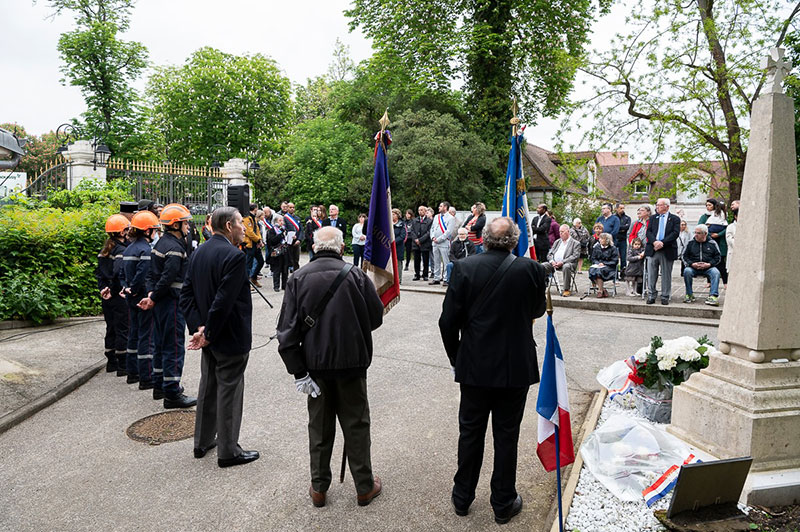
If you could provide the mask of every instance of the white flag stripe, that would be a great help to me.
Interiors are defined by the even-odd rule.
[[[568,390],[567,386],[564,361],[560,357],[555,357],[556,367],[555,369],[557,382],[556,382],[558,402],[558,406],[565,411],[569,412]],[[558,419],[558,413],[557,412],[553,415]]]

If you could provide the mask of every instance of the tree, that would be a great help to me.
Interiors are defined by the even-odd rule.
[[[371,182],[367,164],[371,162],[372,150],[370,144],[364,141],[361,129],[354,124],[321,117],[311,119],[296,126],[288,138],[285,152],[278,160],[266,161],[264,170],[254,179],[259,200],[275,205],[282,199],[289,198],[298,206],[298,212],[305,212],[311,204],[325,204],[336,203],[346,212],[364,211],[369,200]]]
[[[541,115],[555,116],[564,106],[596,12],[606,10],[610,0],[463,0],[432,2],[428,0],[354,0],[353,8],[345,12],[351,19],[351,30],[359,27],[372,39],[378,55],[388,65],[408,75],[417,84],[435,92],[447,92],[452,83],[460,79],[465,81],[468,109],[473,119],[472,128],[494,145],[503,146],[508,135],[509,108],[514,94],[521,101],[522,117],[530,121]]]
[[[141,43],[121,40],[118,35],[127,30],[134,0],[50,0],[50,5],[55,9],[53,16],[69,11],[75,14],[76,29],[61,35],[57,46],[63,63],[61,70],[64,76],[62,81],[81,88],[88,110],[82,115],[86,133],[100,136],[115,155],[124,155],[129,145],[139,143],[136,137],[139,124],[137,107],[138,95],[132,85],[147,66],[147,50]]]
[[[58,159],[56,151],[59,146],[55,133],[51,131],[40,136],[28,135],[23,126],[16,124],[8,123],[0,124],[0,128],[14,132],[21,138],[27,138],[28,142],[25,147],[26,154],[22,158],[14,172],[26,172],[30,178],[55,163]]]
[[[281,142],[286,133],[292,115],[289,80],[283,76],[273,60],[260,54],[239,56],[225,53],[210,47],[204,47],[193,53],[184,65],[158,67],[149,80],[146,93],[154,109],[156,126],[162,131],[170,160],[184,163],[205,164],[221,155],[212,146],[219,143],[228,147],[229,155],[236,156],[254,152],[262,157],[280,152]]]
[[[388,151],[388,164],[394,205],[406,209],[423,204],[432,205],[445,200],[463,209],[478,201],[489,202],[486,197],[496,197],[496,202],[502,201],[502,176],[496,173],[498,162],[492,146],[473,132],[467,131],[457,119],[450,115],[431,110],[409,111],[395,118],[391,128],[394,140]],[[485,186],[488,182],[495,186]]]
[[[603,149],[630,139],[652,142],[655,148],[653,159],[665,151],[670,151],[674,159],[691,162],[697,167],[702,160],[723,159],[727,177],[727,195],[731,201],[740,197],[747,150],[749,115],[765,81],[765,76],[760,64],[770,47],[781,45],[800,8],[800,2],[793,6],[778,0],[694,0],[683,4],[676,2],[657,2],[652,10],[631,9],[627,24],[631,29],[624,35],[618,33],[607,52],[597,52],[580,68],[596,83],[591,97],[576,103],[576,107],[582,113],[577,121],[574,114],[566,120],[566,124],[591,119],[595,125],[583,138],[595,149]],[[687,185],[673,175],[674,187]],[[690,165],[679,165],[684,175]]]
[[[794,31],[787,34],[786,38],[787,56],[795,69],[800,63],[800,31]],[[786,94],[791,97],[797,102],[800,98],[800,77],[794,74],[786,76],[784,83]],[[798,185],[798,192],[800,195],[800,110],[796,104],[794,111],[795,121],[795,146],[797,157]]]

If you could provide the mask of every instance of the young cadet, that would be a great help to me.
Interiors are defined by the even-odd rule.
[[[132,384],[138,382],[141,390],[152,389],[153,329],[152,310],[142,310],[137,304],[146,296],[146,280],[149,269],[151,257],[150,242],[159,225],[156,215],[148,211],[138,211],[133,215],[129,232],[130,243],[123,253],[124,274],[123,291],[127,300],[130,317],[130,325],[127,349],[127,383]]]
[[[126,363],[128,331],[128,309],[125,301],[120,294],[122,288],[119,276],[124,251],[127,246],[125,238],[130,224],[127,218],[121,214],[114,214],[108,218],[105,224],[105,228],[108,238],[98,256],[98,265],[95,272],[102,301],[102,307],[106,328],[105,340],[106,372],[116,371],[118,376],[126,375],[125,367]]]
[[[190,212],[182,205],[174,203],[164,207],[159,220],[164,229],[163,235],[156,244],[152,252],[147,282],[148,296],[139,303],[139,308],[147,310],[153,309],[155,336],[155,346],[153,362],[153,400],[162,400],[165,409],[192,407],[198,402],[196,398],[186,396],[180,384],[185,356],[184,342],[186,325],[179,303],[180,293],[187,265],[187,247],[186,236],[189,231]]]

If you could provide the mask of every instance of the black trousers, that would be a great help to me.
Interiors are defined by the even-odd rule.
[[[405,250],[405,269],[408,269],[410,261],[411,261],[412,253],[412,241],[410,237],[409,238],[404,244]]]
[[[547,236],[543,236],[544,244],[539,244],[538,238],[535,242],[534,247],[538,263],[547,262],[547,255],[550,249],[548,240]]]
[[[420,259],[423,264],[423,272],[422,277],[427,278],[428,276],[430,260],[430,250],[420,250],[418,249],[413,251],[414,259],[414,265],[415,277],[420,277]]]
[[[287,250],[283,254],[270,258],[270,262],[273,281],[273,289],[285,289],[288,278],[288,270],[290,259],[289,255],[291,251]]]
[[[322,393],[318,398],[308,397],[310,466],[312,485],[316,491],[327,492],[332,479],[330,464],[336,430],[335,426],[337,417],[342,429],[349,466],[359,495],[364,495],[372,490],[374,481],[372,473],[371,458],[370,419],[366,378],[360,377],[346,379],[315,379]]]
[[[494,459],[493,470],[490,484],[491,490],[490,502],[496,514],[507,511],[518,495],[515,488],[519,432],[529,388],[493,388],[479,387],[461,384],[461,397],[459,417],[458,468],[455,476],[452,494],[456,505],[460,507],[468,507],[474,499],[483,459],[485,436],[490,412],[492,417],[492,430],[494,450]]]

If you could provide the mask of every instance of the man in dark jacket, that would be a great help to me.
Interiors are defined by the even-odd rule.
[[[432,244],[430,237],[430,231],[433,220],[426,216],[427,208],[421,204],[418,209],[419,216],[413,220],[411,233],[412,243],[412,250],[414,257],[414,262],[415,274],[413,280],[420,280],[420,261],[422,261],[422,280],[427,282],[429,269],[430,255]]]
[[[211,220],[214,235],[192,254],[182,289],[180,303],[192,338],[187,348],[192,350],[202,348],[201,369],[194,441],[194,458],[202,458],[209,450],[218,445],[218,465],[222,468],[247,463],[259,458],[258,451],[244,451],[238,443],[243,401],[244,376],[252,341],[252,303],[246,273],[246,256],[237,246],[244,240],[244,227],[241,214],[235,207],[222,207],[214,211]]]
[[[533,244],[535,251],[538,262],[546,262],[548,253],[550,246],[548,235],[550,230],[551,222],[550,217],[546,215],[547,207],[545,204],[540,204],[537,208],[537,215],[532,218],[531,225],[531,229],[533,237]]]
[[[529,386],[539,381],[538,364],[532,330],[532,320],[543,315],[545,308],[545,273],[543,267],[530,259],[511,255],[519,240],[519,230],[512,219],[504,217],[495,219],[485,228],[484,239],[488,252],[459,260],[454,266],[439,322],[443,343],[461,391],[459,419],[458,469],[454,478],[452,501],[457,515],[466,515],[474,498],[482,464],[486,427],[491,412],[494,441],[494,466],[491,483],[491,502],[497,523],[504,524],[521,511],[522,501],[515,488],[518,438]],[[481,299],[484,289],[490,282],[495,286]]]
[[[451,244],[449,251],[449,262],[447,265],[444,286],[448,286],[453,267],[455,262],[478,253],[475,245],[468,238],[469,231],[464,227],[460,227],[457,232],[457,236]]]
[[[716,267],[722,258],[717,243],[708,237],[708,227],[704,224],[698,224],[694,230],[694,238],[688,241],[682,257],[685,268],[683,274],[686,290],[685,303],[695,302],[692,285],[693,278],[699,276],[708,278],[711,284],[710,294],[705,303],[712,306],[718,306],[720,272]]]
[[[680,230],[680,218],[673,214],[669,213],[670,201],[666,198],[659,198],[656,203],[656,214],[650,217],[646,232],[647,240],[644,254],[647,258],[648,292],[647,304],[655,304],[656,292],[656,284],[660,270],[661,274],[661,301],[662,305],[668,305],[671,293],[671,278],[673,263],[678,258],[677,243]]]
[[[615,216],[619,219],[619,229],[614,239],[615,241],[615,245],[619,251],[620,261],[620,279],[624,279],[624,272],[626,268],[627,246],[627,236],[631,226],[631,219],[625,212],[625,204],[618,203],[616,206],[616,212]]]
[[[383,306],[373,284],[362,270],[355,268],[347,272],[338,288],[323,307],[320,303],[346,265],[341,257],[344,250],[343,235],[336,227],[323,227],[314,234],[314,259],[290,277],[284,297],[277,330],[280,354],[289,373],[294,374],[297,390],[308,394],[309,434],[312,478],[309,493],[315,507],[325,506],[327,491],[332,479],[330,463],[336,429],[335,424],[337,416],[342,429],[350,468],[356,487],[358,505],[365,506],[382,491],[380,479],[372,474],[370,451],[370,423],[366,381],[366,372],[371,362],[373,350],[371,332],[382,324]]]

